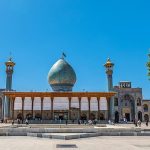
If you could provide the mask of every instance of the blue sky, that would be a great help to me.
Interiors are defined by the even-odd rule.
[[[150,0],[128,0],[124,1],[116,0],[109,0],[105,1],[99,0],[37,0],[0,0],[0,86],[1,88],[5,87],[5,67],[4,63],[8,58],[10,51],[12,52],[13,58],[16,63],[13,81],[13,88],[19,91],[44,91],[47,89],[51,90],[47,81],[47,75],[50,68],[61,56],[62,51],[66,52],[68,62],[72,65],[77,75],[77,82],[74,88],[74,91],[81,91],[84,89],[87,91],[107,91],[107,84],[105,72],[103,65],[109,56],[115,64],[113,79],[116,86],[120,80],[125,80],[131,81],[133,87],[142,87],[144,98],[150,98],[150,82],[147,77],[146,63],[148,50],[150,47]]]

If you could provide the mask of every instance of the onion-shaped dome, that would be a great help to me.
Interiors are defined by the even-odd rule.
[[[76,76],[75,72],[72,67],[68,64],[64,58],[59,59],[54,65],[53,65],[48,74],[48,81],[54,92],[55,91],[72,91],[72,87],[73,87],[76,81]]]

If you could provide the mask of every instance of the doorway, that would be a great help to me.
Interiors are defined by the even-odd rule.
[[[119,123],[119,112],[117,110],[115,113],[115,123]]]
[[[125,113],[125,117],[129,123],[130,120],[130,113]]]
[[[142,121],[142,112],[140,110],[138,113],[138,120]]]
[[[68,112],[54,112],[55,121],[56,120],[68,120]]]

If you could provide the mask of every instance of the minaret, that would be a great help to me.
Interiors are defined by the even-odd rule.
[[[5,62],[6,68],[6,76],[7,74],[6,79],[6,91],[11,91],[12,89],[12,77],[14,69],[15,63],[13,62],[11,56],[7,62]],[[6,95],[4,103],[4,121],[6,121],[11,118],[10,103],[10,101],[8,97]]]
[[[113,76],[112,78],[113,73],[113,69],[114,65],[111,61],[110,58],[108,58],[106,64],[104,65],[106,69],[107,78],[108,82],[107,80],[108,84],[108,92],[114,91],[113,90]],[[109,111],[108,110],[109,114],[109,118],[108,119],[114,120],[114,99],[113,96],[110,100]]]
[[[106,71],[108,82],[108,90],[109,92],[113,90],[113,76],[112,78],[114,64],[111,62],[110,58],[108,58],[106,64],[104,65],[106,69]]]
[[[12,89],[12,77],[14,69],[15,63],[13,62],[11,56],[8,61],[5,63],[6,67],[6,72],[7,76],[6,81],[6,89],[7,91],[11,91]]]

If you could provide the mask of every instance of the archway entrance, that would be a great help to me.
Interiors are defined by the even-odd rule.
[[[81,120],[87,120],[87,116],[84,112],[82,115],[81,113]]]
[[[90,116],[91,120],[95,120],[96,119],[96,115],[94,113],[90,113]]]
[[[32,120],[32,113],[31,115],[30,113],[26,115],[26,117],[28,120]]]
[[[150,115],[146,114],[144,116],[144,121],[149,121],[149,116]]]
[[[115,123],[119,123],[119,112],[117,110],[115,113]]]
[[[35,120],[41,120],[41,114],[37,113],[35,115]]]
[[[100,120],[105,120],[105,118],[103,113],[100,113]]]
[[[130,113],[125,113],[125,118],[126,118],[129,123],[130,121]]]
[[[140,110],[138,113],[138,120],[142,121],[142,112]]]
[[[68,112],[54,112],[54,116],[55,120],[68,120]]]
[[[18,119],[22,120],[23,118],[21,113],[20,112],[17,116],[17,120]]]

